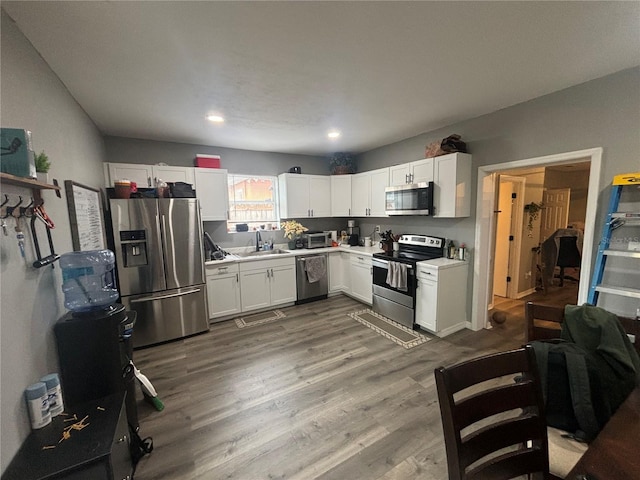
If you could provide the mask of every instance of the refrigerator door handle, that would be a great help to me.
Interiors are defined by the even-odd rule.
[[[200,292],[200,288],[196,288],[187,291],[169,294],[163,295],[154,296],[150,296],[139,298],[134,299],[130,301],[131,304],[164,299],[175,297],[183,296],[195,293]]]

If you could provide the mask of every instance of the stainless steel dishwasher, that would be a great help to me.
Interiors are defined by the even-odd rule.
[[[300,304],[322,299],[326,299],[328,294],[328,263],[327,254],[313,254],[309,255],[301,255],[296,257],[296,274],[297,296],[296,304]]]

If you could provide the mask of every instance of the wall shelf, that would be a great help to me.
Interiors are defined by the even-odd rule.
[[[45,183],[29,178],[24,177],[20,177],[5,173],[0,173],[0,182],[4,184],[8,184],[27,188],[36,189],[41,189],[60,190],[61,187]]]

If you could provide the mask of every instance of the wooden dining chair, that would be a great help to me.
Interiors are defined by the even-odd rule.
[[[534,353],[531,345],[519,349],[493,354],[474,359],[449,367],[440,367],[434,371],[440,406],[444,435],[449,476],[449,480],[489,479],[498,480],[533,474],[532,478],[558,479],[549,473],[548,442],[541,385]]]

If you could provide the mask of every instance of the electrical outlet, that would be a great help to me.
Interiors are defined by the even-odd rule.
[[[380,226],[381,225],[376,225],[374,229],[375,232],[379,233],[381,231]]]

